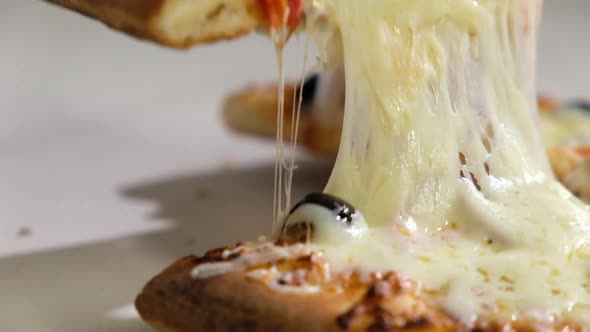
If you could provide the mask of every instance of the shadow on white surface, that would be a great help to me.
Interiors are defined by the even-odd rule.
[[[133,199],[146,200],[156,204],[157,209],[147,221],[164,219],[174,224],[173,230],[146,235],[135,236],[94,244],[43,253],[19,256],[0,260],[0,293],[2,297],[0,304],[0,321],[8,325],[9,331],[86,331],[91,332],[150,331],[137,317],[129,305],[137,293],[149,278],[179,257],[193,253],[199,254],[212,247],[231,244],[240,240],[255,239],[259,235],[268,233],[271,222],[274,165],[268,164],[256,167],[240,169],[225,169],[212,174],[196,175],[189,174],[172,177],[145,184],[137,184],[123,190],[121,194]],[[297,174],[297,185],[294,189],[294,198],[298,199],[308,192],[321,189],[329,174],[329,165],[313,164],[303,164]]]
[[[274,163],[255,167],[234,169],[230,165],[216,173],[203,175],[188,175],[170,178],[161,181],[133,186],[123,190],[123,194],[133,199],[146,200],[157,205],[157,209],[150,217],[154,220],[168,220],[174,222],[175,232],[181,242],[192,247],[194,251],[201,252],[216,246],[231,244],[246,239],[254,239],[258,236],[269,232],[271,227]],[[306,163],[300,166],[300,171],[295,174],[297,181],[293,191],[293,198],[295,202],[308,192],[321,190],[329,175],[330,169],[328,165]]]

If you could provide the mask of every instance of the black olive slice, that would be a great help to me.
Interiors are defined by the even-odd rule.
[[[345,222],[349,224],[353,222],[356,212],[355,208],[349,203],[335,196],[324,193],[311,193],[307,195],[291,209],[290,214],[291,214],[297,209],[306,204],[313,204],[321,206],[333,212],[334,214],[335,220]]]
[[[580,100],[573,100],[569,102],[568,102],[567,106],[570,108],[584,111],[589,112],[590,112],[590,101]]]
[[[310,193],[293,206],[286,218],[281,229],[281,239],[290,242],[304,242],[311,241],[315,236],[319,232],[325,236],[331,237],[331,234],[358,234],[366,225],[360,213],[349,203],[337,197],[323,193]]]
[[[298,86],[296,89],[296,95],[298,96],[300,92],[300,88],[302,89],[301,93],[302,99],[302,106],[308,106],[312,104],[314,100],[316,93],[319,81],[319,74],[313,74],[309,76],[304,82],[302,86]]]

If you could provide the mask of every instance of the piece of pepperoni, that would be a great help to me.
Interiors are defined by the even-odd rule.
[[[270,24],[271,28],[277,28],[285,25],[285,15],[288,8],[288,17],[286,17],[286,24],[288,28],[295,28],[299,24],[302,13],[302,0],[259,0],[260,5]]]

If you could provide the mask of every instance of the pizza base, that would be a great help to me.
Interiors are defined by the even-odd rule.
[[[292,291],[279,291],[270,287],[263,280],[250,276],[246,270],[227,273],[204,279],[193,279],[190,272],[198,265],[211,260],[210,253],[220,253],[214,249],[202,258],[190,256],[178,260],[149,282],[138,296],[135,304],[142,318],[159,332],[214,331],[319,331],[389,331],[393,327],[401,331],[455,331],[454,324],[448,317],[431,309],[409,290],[402,290],[402,280],[393,275],[372,276],[365,282],[352,281],[350,276],[329,282],[329,288],[340,287],[338,291],[325,289],[312,293]],[[319,266],[310,256],[300,256],[276,263],[255,268],[259,271],[271,271],[273,267],[287,274],[299,270],[304,270],[309,274]]]
[[[136,306],[143,319],[158,331],[167,332],[212,331],[338,331],[337,326],[330,317],[337,315],[338,310],[343,310],[356,294],[352,293],[340,294],[323,294],[319,296],[304,296],[282,294],[273,291],[261,283],[247,278],[240,272],[231,273],[203,280],[192,280],[190,273],[195,266],[195,257],[186,257],[176,262],[148,283],[136,300]]]
[[[224,121],[229,128],[236,131],[264,137],[274,138],[276,134],[279,98],[278,87],[275,83],[271,85],[250,86],[239,92],[226,98],[222,108]],[[284,137],[288,139],[291,134],[291,127],[294,119],[293,106],[295,95],[295,84],[285,84],[284,106]],[[300,126],[304,131],[310,120],[308,116],[309,112],[308,108],[302,107],[300,122]],[[299,138],[304,135],[299,135]]]
[[[231,129],[239,133],[243,133],[264,138],[276,138],[278,110],[278,84],[269,84],[269,85],[251,86],[230,95],[226,99],[222,108],[224,122]],[[337,154],[341,132],[341,126],[343,114],[339,113],[332,116],[329,123],[318,121],[310,106],[302,105],[299,120],[299,129],[297,135],[297,144],[302,146],[316,156],[331,158]],[[288,140],[291,136],[291,130],[294,118],[294,100],[297,96],[296,83],[287,83],[285,87],[284,118],[284,139]]]
[[[89,17],[97,19],[113,29],[119,30],[138,38],[150,40],[168,46],[176,48],[187,48],[194,45],[239,37],[259,28],[264,29],[267,23],[256,0],[108,0],[46,0],[52,3],[77,11]]]
[[[202,264],[230,261],[240,256],[236,255],[227,258],[224,252],[236,250],[233,248],[211,250],[202,257],[190,256],[178,260],[151,280],[136,298],[135,305],[143,320],[160,332],[227,331],[283,331],[287,332],[312,331],[393,331],[430,332],[463,331],[491,332],[498,331],[528,332],[537,331],[583,331],[578,326],[566,324],[556,320],[550,324],[532,320],[504,322],[481,319],[468,326],[461,323],[435,306],[427,294],[421,291],[413,281],[403,278],[393,272],[358,275],[353,272],[346,274],[332,274],[327,278],[321,270],[327,266],[317,254],[299,255],[205,278],[193,278],[190,271]],[[317,291],[308,293],[304,290],[310,285],[317,286]]]

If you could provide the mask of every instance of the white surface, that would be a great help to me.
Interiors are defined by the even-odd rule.
[[[3,0],[0,4],[0,210],[0,321],[5,331],[148,331],[135,317],[129,303],[146,280],[178,256],[245,239],[267,232],[270,226],[274,145],[234,136],[225,131],[217,113],[223,93],[249,82],[275,79],[274,57],[270,43],[258,37],[181,52],[168,50],[129,39],[81,17],[35,1]],[[539,90],[562,97],[590,95],[586,83],[590,24],[586,22],[590,4],[584,0],[568,1],[547,0],[539,63]],[[301,168],[296,196],[321,187],[329,171],[328,167],[308,164]],[[30,236],[17,236],[22,227],[30,229]],[[295,74],[297,66],[292,65],[287,72]]]

